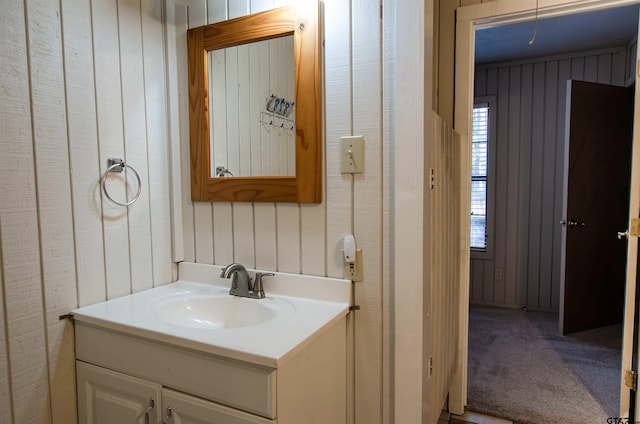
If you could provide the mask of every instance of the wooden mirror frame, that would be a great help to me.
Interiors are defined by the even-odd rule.
[[[193,201],[272,202],[320,203],[322,199],[322,118],[323,102],[320,25],[318,21],[319,11],[319,1],[307,0],[299,5],[284,7],[191,29],[187,33],[189,88],[189,121],[191,164],[191,197]],[[257,177],[211,177],[210,151],[209,80],[207,55],[209,51],[293,34],[294,38],[296,143],[296,177],[277,176]]]

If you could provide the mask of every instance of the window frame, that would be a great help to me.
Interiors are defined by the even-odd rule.
[[[496,140],[497,136],[496,132],[497,126],[496,127],[497,103],[496,96],[478,96],[474,98],[473,107],[483,104],[487,104],[489,108],[489,121],[487,147],[487,181],[486,220],[486,245],[485,249],[470,247],[470,255],[471,259],[489,260],[493,259],[495,212],[495,188],[496,166]],[[469,166],[471,166],[471,140],[469,144]],[[469,183],[471,186],[471,169],[469,169],[470,180]],[[472,131],[473,126],[471,121],[470,127]],[[471,134],[469,134],[469,141],[471,138]],[[469,191],[469,197],[471,195],[471,191]],[[470,113],[472,119],[473,113]],[[469,219],[472,219],[470,214]],[[471,196],[469,200],[471,203]]]

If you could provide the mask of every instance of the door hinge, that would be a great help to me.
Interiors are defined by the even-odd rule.
[[[430,171],[430,189],[433,190],[435,186],[435,172],[433,168],[431,168]]]
[[[640,218],[632,218],[630,223],[629,234],[630,236],[639,237],[640,235]]]
[[[627,370],[625,370],[624,377],[624,383],[626,387],[632,390],[637,391],[638,377],[638,375],[637,371]]]
[[[430,378],[433,374],[433,359],[431,356],[429,359],[429,370],[428,375]]]

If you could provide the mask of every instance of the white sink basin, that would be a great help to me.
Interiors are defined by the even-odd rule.
[[[228,295],[230,280],[214,277],[220,274],[222,268],[209,265],[181,263],[180,273],[184,279],[133,294],[73,310],[74,319],[83,324],[198,351],[272,368],[280,367],[323,329],[348,313],[351,291],[351,282],[347,280],[279,273],[268,282],[265,299],[250,299]]]
[[[283,300],[268,299],[251,299],[228,295],[217,296],[187,295],[185,296],[175,296],[158,301],[155,307],[155,312],[158,318],[166,323],[193,328],[236,328],[259,325],[269,322],[280,313],[293,311],[293,305]]]

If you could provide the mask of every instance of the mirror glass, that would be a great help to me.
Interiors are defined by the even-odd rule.
[[[280,37],[209,51],[208,56],[209,68],[210,130],[211,177],[295,176],[296,148],[294,65],[294,35]]]

